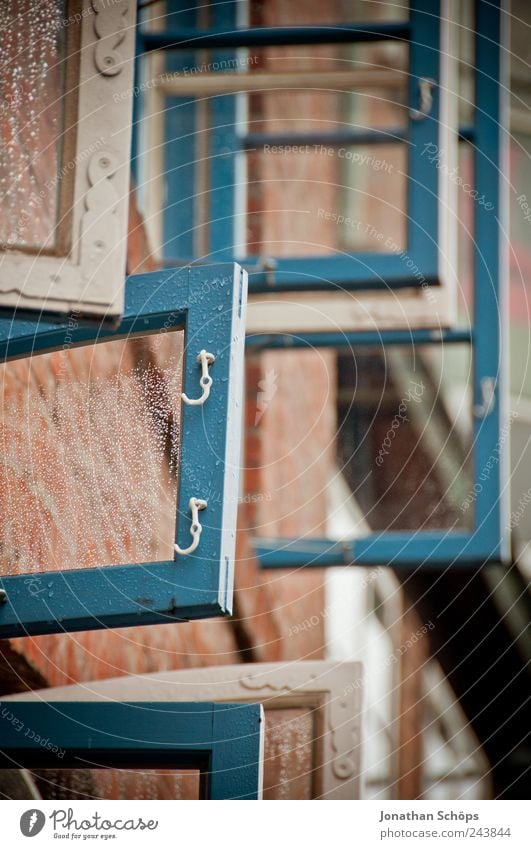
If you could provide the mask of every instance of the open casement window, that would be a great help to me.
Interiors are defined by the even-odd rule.
[[[393,566],[475,564],[509,557],[507,464],[508,434],[504,340],[506,315],[505,138],[504,14],[502,4],[479,2],[453,10],[445,5],[412,3],[404,19],[368,20],[363,16],[377,4],[362,4],[357,21],[336,16],[331,24],[318,19],[297,27],[287,3],[283,20],[255,27],[251,4],[249,20],[217,20],[218,4],[213,4],[208,21],[181,15],[173,5],[147,24],[140,41],[148,54],[140,87],[148,102],[151,94],[167,104],[165,134],[153,147],[170,156],[163,173],[188,179],[188,198],[170,206],[173,214],[186,207],[188,225],[172,229],[165,204],[160,204],[163,233],[158,243],[167,263],[195,253],[200,259],[236,251],[251,263],[249,246],[257,248],[250,274],[253,301],[247,326],[249,345],[265,348],[336,348],[353,377],[346,421],[353,435],[363,413],[363,397],[355,396],[364,372],[355,363],[381,359],[394,363],[392,377],[381,368],[380,396],[396,410],[387,427],[405,406],[425,412],[411,423],[425,498],[416,512],[408,496],[408,465],[400,463],[396,479],[384,480],[390,469],[377,443],[370,455],[363,433],[354,458],[368,462],[352,482],[362,520],[338,539],[262,533],[256,547],[264,565],[285,566],[388,563]],[[330,51],[330,43],[357,45],[346,61],[351,71],[393,65],[385,50],[406,51],[407,59],[393,58],[394,81],[407,67],[401,124],[391,135],[382,100],[397,110],[401,99],[388,91],[380,78],[370,92],[337,81],[323,92],[306,85],[312,106],[299,105],[304,74],[318,67],[321,79],[346,60]],[[326,228],[354,204],[348,187],[340,196],[350,198],[341,208],[334,171],[340,148],[357,180],[354,197],[370,195],[349,217],[358,251],[339,251],[336,244],[322,257]],[[452,257],[458,241],[442,226],[447,217],[459,226],[471,272],[464,281],[459,271],[462,315],[454,326],[449,296],[452,289],[441,270],[446,259],[455,284],[459,270]],[[363,133],[363,156],[348,146],[341,113],[324,109],[332,87],[363,102],[353,130]],[[457,358],[470,383],[456,419],[438,381],[442,366]],[[422,404],[409,395],[408,379],[421,382],[424,369],[433,376]],[[461,55],[461,78],[443,77],[443,54]],[[387,216],[401,198],[402,242]],[[458,172],[443,155],[455,150],[459,134],[463,156]],[[296,392],[301,376],[294,371],[287,380],[286,410]],[[447,23],[457,19],[467,13],[450,45]],[[385,245],[391,231],[399,252],[375,250],[375,244]],[[200,157],[189,149],[193,138],[209,144]],[[359,177],[362,162],[369,163],[370,175],[365,185]],[[301,60],[296,71],[278,59],[292,56]],[[241,182],[250,186],[246,202],[238,201]],[[390,157],[403,145],[405,167]],[[343,136],[332,145],[329,134],[339,125]],[[307,135],[310,116],[321,137]],[[461,112],[459,133],[449,115]],[[375,155],[384,132],[386,154]],[[372,243],[372,251],[361,251],[361,237]],[[227,203],[227,190],[235,184],[233,203]],[[312,52],[314,44],[325,45],[324,55]],[[298,509],[288,486],[290,510]],[[382,492],[387,498],[387,514],[382,513]],[[402,171],[403,190],[393,182]],[[209,173],[200,170],[204,158],[209,162]],[[376,198],[378,188],[392,197]],[[361,477],[372,476],[372,490]],[[148,62],[160,63],[151,75]],[[155,132],[149,115],[146,132]]]
[[[462,216],[460,235],[466,259],[460,266],[464,289],[470,291],[463,307],[472,317],[472,325],[437,332],[425,330],[353,332],[301,333],[252,336],[248,343],[264,347],[333,348],[338,356],[339,385],[337,458],[341,475],[347,479],[350,503],[356,502],[347,531],[341,529],[334,540],[314,531],[292,538],[259,539],[256,546],[263,565],[284,567],[319,566],[353,563],[368,565],[385,563],[395,567],[464,565],[507,560],[510,555],[508,484],[508,452],[510,428],[516,413],[508,417],[505,345],[507,259],[505,215],[506,133],[505,25],[502,4],[479,2],[475,7],[473,55],[467,68],[466,81],[473,86],[474,123],[470,129],[474,197],[464,192],[470,210]]]
[[[306,357],[314,357],[313,380],[319,384],[319,372],[334,354],[328,387],[338,387],[334,467],[330,469],[327,528],[306,525],[297,529],[298,536],[283,531],[282,518],[304,508],[305,492],[298,502],[293,495],[276,516],[268,516],[256,538],[256,549],[262,566],[286,568],[384,564],[397,568],[476,566],[510,559],[508,446],[515,412],[508,416],[505,341],[507,264],[505,216],[505,128],[503,56],[503,14],[499,5],[481,2],[476,5],[475,58],[467,70],[474,89],[475,119],[469,135],[475,147],[463,146],[463,161],[473,174],[473,183],[483,203],[463,195],[460,234],[460,277],[464,292],[463,313],[472,320],[449,330],[385,330],[342,332],[330,325],[327,332],[250,334],[247,345],[267,350],[306,349]],[[296,360],[300,372],[287,366],[284,381],[279,360],[265,362],[265,372],[277,367],[276,404],[283,389],[292,401],[302,381],[303,359]],[[303,445],[313,465],[319,456]],[[263,419],[262,429],[271,431],[271,420]],[[307,462],[297,468],[304,475]],[[278,493],[270,493],[273,507]],[[266,446],[275,445],[265,434]]]
[[[61,313],[71,310],[116,321],[123,313],[132,109],[130,93],[133,81],[136,13],[136,0],[42,0],[17,0],[2,4],[3,70],[0,85],[2,106],[1,115],[3,141],[0,159],[2,207],[0,231],[0,307]]]
[[[284,663],[255,663],[166,672],[162,681],[160,674],[129,676],[49,689],[11,697],[4,703],[8,708],[28,701],[87,702],[98,705],[112,703],[118,699],[136,702],[165,703],[184,700],[206,699],[214,702],[245,703],[261,701],[265,712],[264,799],[357,799],[361,792],[361,757],[363,668],[360,662],[303,661]]]
[[[264,374],[275,374],[274,395],[262,420],[261,488],[270,497],[259,505],[255,549],[262,566],[286,568],[386,564],[398,569],[416,564],[442,566],[498,561],[508,556],[506,485],[506,457],[509,421],[499,429],[498,386],[488,398],[474,402],[474,388],[488,379],[481,371],[481,359],[473,354],[469,332],[454,333],[434,344],[426,330],[424,341],[399,332],[383,344],[369,334],[315,335],[280,337],[277,349],[266,343],[262,353]],[[298,388],[311,373],[314,387],[328,386],[328,396],[320,404],[303,406],[310,392]],[[282,404],[290,404],[294,433],[282,436],[274,414]],[[331,416],[328,398],[336,396],[334,430],[322,444],[314,436],[323,431],[322,418]],[[322,504],[323,516],[315,510],[315,503]],[[289,372],[295,356],[298,371]],[[311,477],[321,482],[317,491]]]
[[[54,799],[139,798],[130,792],[145,779],[157,784],[161,799],[180,798],[172,793],[184,779],[189,795],[184,798],[260,800],[262,792],[264,714],[261,705],[159,702],[57,702],[47,699],[39,702],[3,701],[0,705],[0,768],[12,771],[25,771],[25,778],[42,790],[41,797]],[[59,835],[66,826],[63,819],[56,824]]]
[[[147,9],[139,34],[138,117],[142,119],[135,146],[141,200],[152,240],[166,264],[236,258],[248,269],[251,296],[247,327],[254,332],[329,330],[331,325],[345,330],[451,326],[455,319],[456,267],[455,164],[458,138],[452,29],[457,16],[451,2],[395,4],[333,2],[324,8],[294,10],[291,4],[217,3],[198,5],[169,0]]]
[[[0,321],[0,355],[2,359],[2,403],[0,421],[3,448],[0,573],[0,636],[7,636],[169,622],[231,613],[239,466],[246,276],[238,265],[228,264],[132,276],[127,279],[124,315],[119,326],[94,328],[75,321]]]

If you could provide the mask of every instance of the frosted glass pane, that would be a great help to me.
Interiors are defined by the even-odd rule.
[[[199,770],[141,769],[132,769],[100,768],[98,769],[44,770],[33,771],[32,777],[43,799],[79,800],[84,799],[132,800],[199,800],[200,774]]]
[[[2,60],[0,76],[0,118],[2,125],[2,142],[0,156],[0,193],[2,212],[0,219],[0,245],[10,247],[52,250],[56,247],[64,122],[64,60],[66,53],[65,1],[61,0],[4,0],[0,5],[0,31],[2,35]]]
[[[173,559],[180,429],[180,395],[182,380],[182,331],[138,339],[114,341],[42,355],[5,364],[1,368],[0,434],[2,457],[0,472],[0,574],[5,575]]]
[[[314,753],[314,733],[313,712],[307,708],[266,709],[264,769],[264,800],[287,799],[309,800],[313,797],[312,790],[315,780],[314,770],[317,765],[313,763]]]

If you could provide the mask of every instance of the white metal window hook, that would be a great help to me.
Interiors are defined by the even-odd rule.
[[[202,374],[199,382],[202,389],[202,395],[196,399],[191,399],[183,392],[181,393],[181,397],[184,402],[189,405],[202,405],[208,399],[213,380],[209,373],[209,366],[215,362],[215,356],[204,349],[202,349],[198,355],[197,360],[201,365]]]
[[[199,511],[205,509],[208,503],[206,500],[192,497],[189,502],[189,506],[192,516],[192,520],[190,528],[190,532],[192,536],[192,542],[188,548],[182,550],[176,543],[174,547],[177,554],[184,555],[188,555],[194,552],[198,547],[202,530],[202,526],[199,520]]]

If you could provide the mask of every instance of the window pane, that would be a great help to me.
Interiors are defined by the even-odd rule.
[[[247,235],[249,242],[240,253],[286,256],[324,255],[335,252],[375,251],[391,253],[404,250],[406,246],[406,200],[407,186],[405,145],[342,146],[338,148],[314,144],[292,146],[286,145],[268,146],[261,152],[253,154],[251,167]]]
[[[470,348],[465,345],[424,345],[413,348],[402,346],[335,351],[326,349],[268,352],[262,358],[264,403],[260,408],[263,498],[257,504],[256,535],[266,537],[360,537],[379,530],[387,531],[445,529],[462,530],[472,528],[474,512],[472,465],[472,405]],[[282,415],[283,405],[290,411],[287,417]],[[322,403],[316,406],[314,398],[322,398]]]
[[[339,145],[304,143],[304,135],[310,133],[364,133],[375,129],[404,130],[407,124],[407,46],[403,44],[379,43],[367,45],[273,48],[255,51],[256,61],[250,69],[250,78],[267,72],[280,80],[271,89],[250,95],[248,132],[273,134],[299,133],[299,144],[271,143],[247,156],[249,177],[247,234],[248,244],[241,249],[242,254],[272,253],[276,255],[325,254],[331,250],[392,252],[406,247],[406,202],[407,156],[405,144]],[[281,75],[299,76],[299,86],[287,91]],[[309,87],[303,81],[312,72],[321,78]],[[312,213],[336,225],[332,227],[312,219]]]
[[[321,537],[326,536],[327,510],[327,486],[334,472],[335,443],[337,426],[335,413],[336,383],[336,356],[333,350],[319,349],[309,351],[289,350],[265,353],[262,357],[262,372],[255,419],[261,429],[261,483],[263,491],[257,505],[257,517],[255,535],[269,537],[306,535]]]
[[[356,351],[355,371],[351,357],[340,358],[338,363],[339,403],[338,463],[361,514],[365,531],[387,531],[443,529],[463,530],[472,528],[474,509],[472,467],[471,360],[468,346],[423,346],[415,350],[399,346],[390,346],[381,351],[362,349]]]
[[[359,129],[407,127],[408,46],[399,42],[377,42],[373,44],[334,45],[255,48],[246,52],[249,78],[272,80],[261,99],[250,102],[250,132],[258,130],[272,132]],[[307,92],[312,75],[319,76],[313,85],[314,90]],[[289,99],[285,98],[283,90],[294,86]],[[296,74],[298,81],[289,81]],[[267,85],[259,83],[263,90]]]
[[[199,800],[200,774],[198,770],[140,769],[95,768],[86,769],[54,770],[50,769],[36,770],[31,773],[31,777],[43,799],[66,800],[99,799],[106,800]]]
[[[3,461],[0,472],[1,528],[0,574],[5,575],[173,559],[180,429],[180,395],[182,379],[182,331],[143,338],[112,342],[36,356],[2,365],[0,428]],[[46,590],[35,582],[35,591]]]
[[[314,746],[315,733],[313,720],[314,712],[306,708],[266,709],[266,726],[264,764],[264,800],[287,799],[305,800],[313,798],[312,792],[315,781],[314,768],[316,768]]]
[[[349,252],[370,251],[391,253],[404,250],[406,246],[407,230],[407,153],[405,145],[373,145],[369,147],[351,147],[337,153],[343,157],[341,169],[343,189],[341,193],[342,209],[338,222],[341,232],[339,246]]]
[[[51,251],[58,247],[59,237],[57,231],[60,214],[60,195],[62,176],[67,177],[70,171],[62,161],[65,111],[64,61],[67,55],[66,5],[64,0],[46,0],[36,3],[31,0],[11,0],[0,4],[0,30],[2,34],[3,60],[0,78],[0,114],[3,128],[2,151],[0,155],[0,195],[2,199],[2,216],[0,226],[0,242],[2,246]],[[75,29],[74,23],[70,22],[70,32]]]
[[[143,181],[141,199],[152,243],[161,257],[180,264],[190,257],[246,256],[266,252],[280,255],[325,254],[331,250],[392,252],[406,248],[406,220],[407,147],[395,139],[407,132],[408,46],[402,43],[382,42],[373,44],[304,46],[191,52],[169,51],[149,55],[145,65],[144,94],[149,116],[144,137]],[[307,230],[307,202],[334,214],[336,219],[354,218],[349,227],[335,227],[332,239],[322,244]],[[390,143],[380,144],[351,138],[377,130],[389,134]],[[341,135],[335,143],[306,141],[311,133]],[[279,229],[287,245],[278,245],[274,232]],[[253,134],[269,135],[265,147]],[[298,136],[292,143],[281,141],[286,134]],[[318,233],[324,229],[320,220],[312,228]],[[242,152],[231,158],[231,153],[241,148]]]

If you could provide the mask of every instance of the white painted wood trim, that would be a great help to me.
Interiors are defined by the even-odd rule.
[[[217,94],[235,94],[241,92],[249,92],[292,89],[317,89],[329,91],[366,89],[371,87],[401,89],[407,85],[407,73],[396,70],[353,70],[315,72],[310,71],[288,72],[227,73],[219,72],[210,72],[185,75],[181,73],[162,74],[155,81],[155,85],[167,96],[205,96]]]
[[[427,289],[419,288],[398,290],[394,292],[321,292],[281,293],[257,295],[250,295],[247,314],[247,333],[347,332],[429,328],[437,331],[451,326],[453,293],[445,285]]]
[[[457,24],[458,16],[455,0],[443,0],[441,7],[440,30],[440,62],[439,141],[440,163],[438,187],[438,247],[439,279],[448,294],[445,300],[446,320],[448,326],[454,325],[457,317],[457,295],[459,283],[457,250],[458,230],[458,210],[457,181],[450,176],[458,167],[458,88],[456,47],[458,43],[457,34]]]

